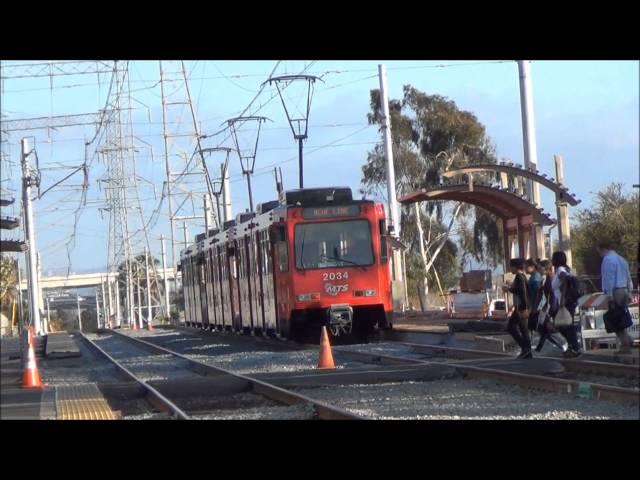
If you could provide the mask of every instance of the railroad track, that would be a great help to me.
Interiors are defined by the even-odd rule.
[[[258,396],[278,405],[302,407],[311,412],[310,418],[325,419],[360,419],[361,417],[342,409],[277,386],[262,380],[239,374],[195,360],[179,353],[139,338],[132,337],[114,330],[106,330],[111,335],[110,348],[101,348],[99,344],[82,334],[83,339],[110,361],[126,376],[141,387],[150,403],[160,410],[178,419],[189,419],[194,417],[193,413],[206,415],[209,410],[220,410],[220,403],[227,410],[237,408],[237,401],[243,394],[245,399],[249,395]],[[151,362],[161,363],[175,367],[174,379],[169,381],[156,381],[142,378],[153,374],[145,371],[145,367],[127,368],[125,363],[136,357],[149,357]],[[253,399],[248,403],[239,406],[247,409],[256,405]],[[194,396],[205,397],[198,402],[194,402]],[[212,408],[209,404],[213,399],[217,408]],[[135,347],[133,352],[123,344]],[[226,400],[232,397],[236,400]]]
[[[140,378],[120,362],[80,331],[78,333],[82,340],[94,350],[107,359],[128,381],[132,382],[142,388],[145,399],[152,405],[160,410],[173,416],[178,419],[188,419],[189,415],[185,412],[146,381]]]
[[[587,374],[607,376],[615,378],[624,378],[634,381],[638,383],[640,371],[637,366],[610,362],[595,361],[580,359],[569,359],[545,356],[541,355],[535,355],[539,359],[552,360],[561,363],[567,371],[583,374]],[[394,342],[394,344],[408,347],[417,353],[423,353],[427,355],[436,355],[440,354],[452,358],[464,360],[497,359],[513,360],[513,355],[508,353],[494,352],[476,349],[461,348],[438,345],[428,345],[419,343],[407,342]]]
[[[640,390],[638,386],[638,370],[637,366],[575,359],[560,359],[553,357],[538,357],[532,360],[517,360],[510,354],[480,350],[404,342],[389,342],[396,350],[404,347],[406,351],[393,354],[387,354],[376,351],[349,350],[343,347],[335,347],[335,351],[361,361],[376,364],[410,364],[414,365],[438,363],[445,361],[461,373],[472,378],[488,378],[521,386],[527,388],[569,394],[584,394],[596,399],[600,399],[638,406],[640,397]],[[517,370],[533,366],[532,370],[542,370],[545,374],[523,373]],[[599,382],[592,379],[594,375],[598,377]],[[615,385],[622,382],[625,386]]]
[[[501,362],[507,365],[515,362],[513,354],[469,348],[464,348],[413,342],[391,341],[390,343],[410,350],[415,356],[404,353],[398,355],[361,352],[356,345],[334,347],[334,353],[339,358],[375,365],[418,365],[445,359],[457,365],[467,364],[502,371]],[[561,364],[563,372],[556,372],[552,379],[574,381],[581,388],[585,388],[584,383],[593,384],[598,392],[600,386],[622,388],[629,391],[629,396],[638,396],[639,370],[637,366],[611,362],[594,361],[581,359],[568,359],[536,355],[536,359]],[[245,337],[227,333],[222,335],[232,339],[239,338],[244,341],[259,345],[267,345],[276,349],[286,351],[317,349],[317,345],[301,344],[259,337]],[[421,332],[425,339],[433,340],[434,334]],[[188,328],[178,329],[190,333],[201,331]],[[571,394],[574,390],[572,386],[562,385]],[[203,336],[218,335],[220,334],[202,331]],[[420,338],[421,334],[416,336],[410,338]],[[590,377],[597,377],[595,382]],[[559,374],[564,378],[556,378]]]
[[[334,388],[341,386],[372,385],[391,382],[427,382],[440,379],[468,378],[471,382],[489,379],[505,385],[511,385],[553,394],[579,396],[612,401],[638,407],[639,389],[605,384],[612,379],[637,382],[637,370],[632,366],[575,359],[537,358],[532,361],[516,360],[512,355],[475,349],[405,342],[388,342],[393,347],[389,354],[381,344],[334,346],[333,351],[338,365],[345,366],[345,360],[360,363],[360,367],[352,367],[326,371],[273,372],[250,374],[260,380],[286,388],[299,388],[315,398],[317,387]],[[261,345],[292,352],[310,349],[317,350],[317,346],[296,344],[282,341],[207,332],[201,332],[203,337],[227,338],[231,343],[235,340],[246,345]],[[523,366],[534,366],[540,371],[540,363],[546,363],[544,374],[515,372]],[[185,328],[181,333],[189,333],[198,335],[199,331]],[[594,381],[593,375],[607,376],[603,381]],[[380,347],[378,351],[361,351]],[[327,399],[333,405],[333,400]]]

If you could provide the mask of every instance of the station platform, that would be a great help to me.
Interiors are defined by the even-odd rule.
[[[49,335],[45,359],[37,359],[39,372],[46,386],[42,389],[22,389],[23,362],[21,356],[20,339],[16,337],[6,337],[1,340],[0,356],[1,370],[0,401],[0,420],[99,420],[116,419],[119,415],[112,410],[96,384],[92,383],[46,385],[48,368],[56,368],[56,360],[64,358],[81,358],[81,351],[68,332],[58,332]]]

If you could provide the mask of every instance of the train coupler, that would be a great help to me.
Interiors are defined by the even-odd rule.
[[[330,306],[327,311],[328,323],[329,328],[333,336],[348,335],[351,333],[353,320],[353,310],[351,306],[347,304],[336,304]]]

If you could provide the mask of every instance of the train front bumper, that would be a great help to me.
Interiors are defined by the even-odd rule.
[[[351,334],[353,325],[353,308],[348,304],[332,304],[327,310],[327,323],[333,336],[347,335]]]

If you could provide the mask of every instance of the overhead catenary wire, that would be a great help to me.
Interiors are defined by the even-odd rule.
[[[217,76],[205,75],[206,62],[193,64],[188,73],[190,80],[203,80],[200,87],[201,91],[204,85],[204,80],[212,78],[227,82],[230,80],[236,81],[242,79],[264,78],[264,74],[246,74],[238,75],[231,73],[226,74],[225,67],[218,68],[223,74]],[[348,79],[342,83],[330,85],[325,88],[317,91],[330,90],[375,77],[375,69],[365,69],[354,68],[350,69],[338,70],[316,73],[322,75],[329,76],[333,74],[343,74],[365,72],[362,78]],[[428,68],[433,69],[454,67],[462,67],[474,65],[485,65],[491,63],[501,63],[512,62],[508,61],[482,62],[465,62],[430,65],[419,65],[391,66],[388,70],[403,70]],[[57,185],[56,188],[47,193],[47,197],[54,198],[59,197],[55,193],[59,187],[61,190],[68,189],[76,189],[70,195],[77,195],[81,188],[83,192],[79,201],[80,213],[88,208],[101,208],[102,205],[91,204],[87,200],[86,190],[82,189],[83,185]],[[164,201],[165,194],[165,187],[163,183],[162,192],[153,200],[157,200],[159,207],[154,208],[150,215],[145,215],[146,222],[145,223],[147,227],[153,228],[161,216],[160,209]],[[334,144],[320,145],[309,148],[309,153],[315,152],[317,148],[346,147],[350,145],[359,145],[372,144],[372,142],[350,143],[341,144],[340,139]],[[157,85],[157,80],[152,84],[139,75],[137,67],[134,71],[134,75],[138,74],[138,79],[131,79],[132,83],[144,85],[143,89],[152,91]],[[295,157],[266,166],[263,166],[256,169],[256,174],[269,173],[272,165],[281,165],[295,160]],[[269,100],[264,101],[267,97],[260,96],[257,100],[253,98],[251,107],[255,108],[259,106],[261,108],[268,104]],[[71,169],[78,169],[79,165],[71,165],[69,161],[69,167],[61,166],[49,166],[43,167],[43,170],[60,171],[66,168]],[[85,160],[90,160],[86,163],[90,168],[91,162],[97,155],[97,150],[92,152],[92,148],[88,148],[85,156]],[[267,151],[275,151],[280,150],[285,151],[289,148],[293,151],[295,147],[286,147],[268,146],[260,149]],[[98,143],[103,139],[103,133],[101,127],[97,127],[96,132],[99,136]],[[264,130],[286,130],[286,127],[279,127],[268,127]],[[337,128],[349,126],[351,124],[336,124],[335,127],[329,126],[326,128]],[[71,86],[61,85],[56,84],[53,88],[71,88]],[[151,197],[141,197],[140,200],[144,202],[152,201]],[[75,219],[73,226],[77,228],[80,219],[74,215]],[[55,139],[54,142],[65,141],[73,141],[70,139],[63,138],[61,139]],[[199,124],[205,124],[209,119],[199,121]],[[113,98],[112,92],[108,92],[107,99],[111,96]],[[112,72],[110,86],[113,84],[113,74]],[[77,230],[74,229],[72,236],[77,235]],[[314,128],[324,128],[319,125],[314,125]],[[156,135],[149,135],[144,138],[152,138]],[[141,155],[135,158],[148,158]],[[150,125],[154,124],[154,122],[144,122]],[[143,122],[133,122],[136,124],[143,124]],[[371,71],[372,75],[365,75]],[[76,85],[80,82],[76,82],[71,85]],[[219,135],[225,136],[221,132]],[[76,209],[75,214],[79,213]],[[49,86],[45,89],[49,90]],[[133,88],[130,92],[134,92]],[[73,171],[77,174],[77,170]],[[199,70],[202,66],[202,71]],[[218,118],[225,118],[223,116]]]

